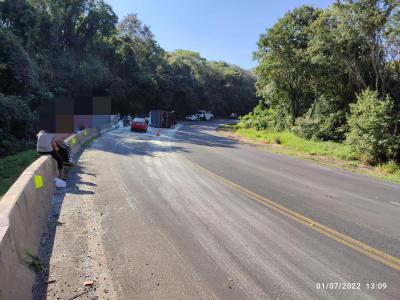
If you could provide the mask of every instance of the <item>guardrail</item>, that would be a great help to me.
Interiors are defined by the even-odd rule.
[[[54,178],[57,176],[57,169],[55,160],[49,155],[38,157],[20,176],[3,197],[0,202],[0,299],[22,299],[24,300],[32,298],[32,288],[35,277],[35,273],[29,269],[27,253],[31,253],[36,254],[40,246],[41,239],[46,225],[51,204],[51,200],[55,190]],[[64,140],[71,145],[71,151],[73,155],[79,152],[83,145],[89,140],[99,135],[99,131],[95,128],[90,128],[79,132]]]

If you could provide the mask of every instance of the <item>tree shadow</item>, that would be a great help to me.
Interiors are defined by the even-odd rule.
[[[86,181],[82,181],[82,177],[81,174],[88,174],[84,172],[84,168],[78,165],[75,165],[72,171],[69,175],[67,182],[66,193],[67,194],[85,195],[86,194],[93,195],[94,193],[95,192],[83,189],[82,188],[82,187],[87,186],[92,186],[90,187],[96,186],[96,184],[91,182]]]
[[[59,218],[65,197],[69,194],[83,195],[86,194],[94,194],[94,192],[82,189],[81,186],[88,186],[92,187],[97,185],[94,183],[82,180],[82,174],[86,174],[95,177],[97,174],[86,172],[86,168],[78,165],[75,165],[71,170],[67,179],[67,188],[57,188],[51,200],[51,206],[49,215],[47,221],[45,232],[43,233],[38,255],[42,269],[37,275],[35,281],[32,291],[33,300],[46,299],[48,292],[51,288],[51,282],[49,282],[49,269],[50,261],[53,251],[57,227],[64,225],[59,220]],[[79,156],[75,158],[79,160]]]

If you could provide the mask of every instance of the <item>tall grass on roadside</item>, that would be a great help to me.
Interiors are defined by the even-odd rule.
[[[270,130],[258,130],[254,128],[245,128],[235,124],[231,124],[221,127],[219,130],[232,133],[238,136],[246,138],[259,143],[281,145],[273,149],[274,152],[306,158],[313,157],[313,160],[320,161],[322,157],[331,158],[336,159],[334,165],[359,173],[365,174],[371,176],[396,182],[400,182],[400,165],[392,160],[376,165],[369,165],[364,161],[363,156],[358,155],[355,151],[351,149],[350,145],[343,143],[337,143],[329,141],[321,141],[309,140],[299,137],[292,133],[287,131],[282,132],[278,132]]]
[[[376,171],[381,173],[386,174],[398,176],[400,177],[400,165],[395,162],[396,161],[391,160],[387,162],[382,164],[377,165],[375,168]]]
[[[253,128],[247,128],[236,127],[236,133],[241,136],[256,140],[256,141],[271,144],[279,144],[289,149],[306,153],[310,155],[325,156],[346,160],[354,160],[358,159],[357,154],[348,145],[327,141],[321,141],[307,140],[297,136],[289,131],[279,132],[268,130],[257,130]]]

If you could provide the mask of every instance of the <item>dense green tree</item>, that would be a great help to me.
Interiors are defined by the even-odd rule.
[[[224,62],[208,62],[197,53],[192,51],[178,50],[168,55],[168,60],[171,67],[170,75],[171,80],[174,86],[174,98],[175,100],[173,108],[182,114],[192,112],[199,108],[212,110],[218,115],[227,115],[233,112],[241,114],[248,112],[257,103],[257,99],[255,95],[255,78],[251,73],[236,66],[228,64]]]
[[[322,11],[307,6],[303,6],[290,12],[281,19],[274,26],[261,36],[258,42],[258,51],[253,55],[261,62],[256,68],[255,72],[258,77],[257,82],[257,91],[258,95],[264,98],[268,106],[274,110],[279,110],[278,116],[283,116],[287,122],[286,126],[289,127],[294,124],[296,118],[305,113],[314,100],[314,96],[312,93],[311,78],[314,71],[314,67],[310,60],[307,50],[309,42],[312,37],[312,33],[310,29],[311,24],[316,20]]]
[[[349,138],[356,136],[354,115],[356,108],[351,104],[355,102],[365,105],[362,98],[376,99],[375,104],[368,105],[379,110],[388,97],[393,100],[391,108],[384,112],[390,115],[379,121],[381,114],[375,111],[379,117],[373,119],[375,128],[387,128],[392,136],[397,137],[399,133],[400,99],[400,2],[396,0],[339,0],[326,9],[320,10],[305,6],[295,9],[287,14],[265,33],[260,38],[255,56],[260,61],[255,71],[257,76],[257,92],[265,104],[256,108],[250,115],[243,119],[243,125],[259,124],[279,130],[286,129],[293,130],[297,135],[310,139],[343,141],[345,137],[357,151],[362,149],[374,160],[400,156],[399,149],[400,142],[398,138],[394,138],[394,146],[382,141],[379,150],[363,149],[355,140],[362,141],[367,144],[366,134],[361,139]],[[372,145],[380,138],[386,138],[371,133]],[[363,90],[372,90],[375,96],[367,95]],[[259,120],[264,117],[265,123]]]

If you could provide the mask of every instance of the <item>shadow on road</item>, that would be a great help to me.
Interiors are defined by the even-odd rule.
[[[63,226],[63,223],[59,222],[59,217],[66,194],[94,194],[94,192],[82,189],[83,186],[96,186],[96,184],[81,180],[83,173],[95,177],[97,174],[86,172],[84,167],[76,166],[75,165],[69,173],[67,180],[67,187],[64,189],[57,189],[52,199],[50,213],[47,222],[47,226],[46,230],[43,234],[38,255],[42,269],[37,275],[32,291],[33,299],[36,300],[46,299],[47,297],[52,298],[56,296],[51,294],[51,286],[52,282],[49,282],[49,269],[50,259],[52,255],[57,227]]]
[[[186,124],[177,131],[171,130],[162,131],[160,136],[156,136],[154,131],[147,134],[136,133],[132,133],[126,128],[112,131],[101,137],[93,142],[90,147],[91,150],[104,151],[118,155],[129,156],[156,156],[160,153],[171,152],[181,152],[185,153],[194,151],[192,146],[219,147],[225,147],[234,148],[239,142],[231,139],[207,133],[215,131],[216,123],[211,123],[191,124]],[[57,227],[64,225],[58,220],[65,197],[69,194],[82,195],[92,195],[96,193],[91,190],[86,190],[85,187],[93,187],[97,185],[91,182],[82,180],[82,174],[96,177],[96,174],[87,172],[85,167],[75,165],[68,174],[67,185],[66,189],[58,189],[55,193],[52,200],[50,213],[47,223],[47,228],[42,237],[40,249],[38,254],[42,267],[42,271],[37,274],[36,280],[33,289],[33,300],[44,299],[54,297],[51,293],[52,288],[49,276],[49,269],[50,259],[52,255]],[[79,162],[81,151],[75,159]],[[88,165],[89,161],[84,163]]]
[[[136,133],[130,132],[128,128],[122,128],[118,130],[110,132],[105,136],[101,138],[101,142],[96,142],[92,145],[92,149],[103,151],[126,156],[132,155],[149,156],[154,156],[158,153],[175,152],[180,152],[187,153],[193,151],[193,146],[215,147],[230,148],[235,148],[240,142],[236,140],[209,133],[214,132],[219,123],[214,122],[194,123],[193,124],[185,122],[179,130],[175,131],[168,129],[162,129],[160,136],[156,135],[156,128],[147,133]]]

